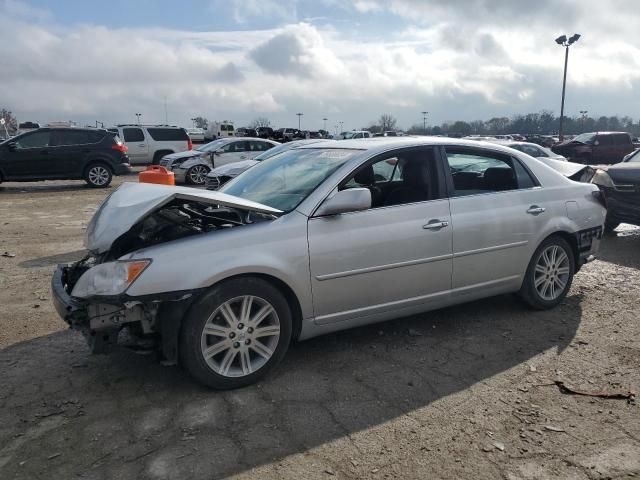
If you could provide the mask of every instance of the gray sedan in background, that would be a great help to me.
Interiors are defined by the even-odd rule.
[[[215,168],[207,174],[206,185],[207,189],[212,190],[216,190],[229,181],[260,162],[285,151],[304,145],[308,145],[328,140],[320,139],[307,139],[288,142],[279,145],[260,154],[251,160],[244,160],[223,165]]]
[[[93,352],[104,352],[116,345],[122,329],[146,347],[153,341],[167,363],[181,363],[200,383],[223,390],[255,383],[281,361],[292,341],[506,293],[517,293],[528,306],[541,310],[557,306],[568,293],[574,275],[598,250],[606,212],[596,185],[574,182],[534,158],[503,146],[445,138],[397,138],[314,143],[288,150],[259,163],[217,191],[158,185],[125,183],[102,204],[87,227],[88,256],[80,262],[58,267],[52,281],[55,309],[74,328],[84,333]]]
[[[274,141],[265,139],[248,137],[231,137],[216,140],[201,146],[196,149],[164,156],[160,161],[160,165],[174,172],[176,183],[185,183],[195,185],[204,185],[208,173],[215,167],[232,163],[253,159],[262,153],[281,144]]]

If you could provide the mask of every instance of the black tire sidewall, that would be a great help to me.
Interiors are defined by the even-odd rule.
[[[553,308],[562,302],[570,290],[576,269],[575,259],[573,251],[570,245],[564,238],[554,235],[544,240],[536,250],[529,263],[524,281],[520,293],[521,298],[530,306],[536,309],[543,310]],[[569,258],[570,270],[570,275],[565,288],[561,295],[553,300],[546,300],[541,297],[535,286],[535,267],[542,252],[551,245],[556,245],[562,248]]]
[[[291,310],[284,295],[275,287],[266,281],[255,277],[243,277],[227,281],[213,287],[203,294],[191,307],[185,316],[181,328],[179,352],[181,363],[193,377],[201,383],[212,388],[222,390],[238,388],[255,383],[266,375],[284,358],[291,340],[292,332],[292,319]],[[274,354],[263,367],[249,375],[242,377],[225,377],[214,372],[208,365],[202,355],[201,348],[201,335],[208,318],[221,304],[230,299],[243,295],[252,295],[262,298],[271,304],[276,311],[280,324],[280,338]]]
[[[86,167],[84,178],[87,184],[92,188],[104,188],[108,187],[111,183],[113,178],[113,173],[110,167],[106,164],[102,162],[93,162]],[[108,181],[103,185],[97,185],[91,182],[89,178],[89,173],[91,169],[98,166],[102,166],[101,167],[105,168],[109,175]]]

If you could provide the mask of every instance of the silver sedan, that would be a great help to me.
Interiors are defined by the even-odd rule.
[[[282,360],[292,340],[302,340],[331,332],[427,311],[498,294],[516,293],[533,309],[555,308],[566,296],[575,274],[598,250],[606,212],[596,185],[574,182],[532,157],[499,145],[444,138],[383,138],[364,141],[322,142],[285,151],[249,169],[217,191],[143,184],[124,184],[102,204],[87,228],[87,247],[91,254],[81,262],[58,267],[52,281],[54,302],[60,315],[74,328],[84,333],[93,352],[104,352],[114,348],[123,329],[146,349],[153,340],[167,363],[181,363],[201,383],[221,390],[255,383]]]

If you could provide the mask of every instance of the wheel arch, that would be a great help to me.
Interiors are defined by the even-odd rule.
[[[83,178],[87,173],[88,169],[92,166],[98,164],[103,165],[109,169],[112,175],[115,173],[114,168],[111,162],[107,159],[103,157],[97,156],[99,157],[90,157],[86,162],[83,168],[82,173]]]
[[[536,247],[536,250],[548,239],[555,236],[562,238],[570,245],[573,254],[575,269],[575,274],[579,271],[581,267],[580,263],[580,255],[578,246],[578,242],[575,234],[564,230],[558,230],[546,236],[540,241]]]
[[[160,160],[163,156],[168,155],[175,153],[175,151],[171,149],[159,149],[154,152],[152,159],[152,163],[155,164],[160,161]]]

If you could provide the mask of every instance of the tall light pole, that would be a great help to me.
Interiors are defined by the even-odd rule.
[[[135,113],[136,118],[137,116],[137,122],[139,126],[140,124],[140,119],[142,115],[141,113]]]
[[[326,123],[328,119],[328,117],[327,119],[326,117],[322,119],[324,123],[323,124],[323,130],[327,131],[326,130]]]
[[[582,132],[580,133],[584,133],[584,124],[587,117],[588,110],[582,110],[579,112],[581,115],[581,128]]]
[[[578,40],[582,36],[576,33],[567,39],[566,34],[555,39],[556,43],[561,46],[565,47],[565,59],[564,66],[563,85],[562,90],[561,111],[559,127],[559,140],[562,141],[563,139],[563,127],[564,107],[565,99],[566,81],[569,47]]]
[[[296,114],[298,117],[298,130],[302,129],[301,128],[301,118],[303,115],[303,113],[296,113]]]
[[[422,112],[421,112],[423,116],[423,134],[426,135],[426,122],[427,116],[429,112],[428,111],[424,111]]]
[[[196,127],[196,118],[191,118],[192,123],[193,121],[193,126]]]

